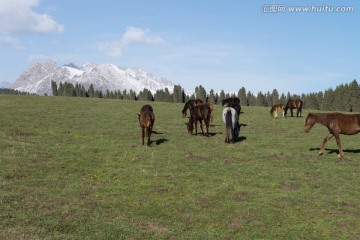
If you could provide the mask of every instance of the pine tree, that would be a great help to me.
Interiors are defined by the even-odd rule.
[[[57,83],[56,82],[52,80],[51,83],[52,92],[53,96],[58,96],[58,90]]]
[[[216,103],[215,98],[214,91],[215,90],[211,89],[208,97],[208,102],[212,104],[215,104]]]
[[[256,98],[250,91],[247,93],[247,97],[249,106],[256,106],[257,99]]]
[[[246,95],[246,91],[244,87],[242,87],[238,92],[238,96],[237,96],[240,100],[240,105],[244,106],[248,106],[248,101]]]
[[[356,80],[354,79],[349,85],[349,111],[352,112],[360,112],[360,89],[358,84]]]
[[[275,89],[273,89],[271,96],[271,105],[269,106],[273,106],[279,103],[279,94],[277,90]]]
[[[88,91],[89,97],[91,98],[95,97],[95,92],[93,84],[90,84]]]
[[[221,91],[218,98],[217,104],[221,104],[220,105],[222,104],[222,100],[224,100],[226,98],[224,90],[221,90]]]

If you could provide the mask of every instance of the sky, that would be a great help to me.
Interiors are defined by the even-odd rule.
[[[160,77],[164,77],[188,90],[201,85],[207,90],[236,92],[242,87],[253,93],[264,92],[272,92],[274,88],[280,93],[302,94],[322,91],[360,79],[359,59],[360,55],[360,2],[356,0],[333,1],[257,0],[130,0],[93,0],[89,1],[77,0],[0,0],[0,82],[13,83],[21,73],[34,63],[51,59],[59,65],[73,63],[80,66],[86,62],[101,64],[111,63],[121,67],[137,67]]]

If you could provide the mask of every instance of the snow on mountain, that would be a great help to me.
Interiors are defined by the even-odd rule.
[[[91,63],[86,63],[79,67],[78,67],[73,64],[69,64],[59,67],[54,61],[45,61],[47,62],[34,64],[24,71],[21,74],[15,82],[12,87],[17,90],[33,93],[40,95],[52,95],[51,85],[51,81],[55,81],[59,86],[60,82],[68,82],[74,84],[78,83],[87,88],[92,84],[96,90],[100,90],[104,92],[107,90],[114,91],[122,91],[126,90],[128,92],[132,90],[138,93],[146,88],[147,89],[154,93],[158,90],[168,88],[171,93],[175,84],[165,78],[157,77],[138,68],[121,68],[111,64],[106,64],[98,65]]]

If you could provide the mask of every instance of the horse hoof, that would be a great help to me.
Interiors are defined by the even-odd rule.
[[[323,152],[319,152],[318,154],[319,156],[323,155]]]

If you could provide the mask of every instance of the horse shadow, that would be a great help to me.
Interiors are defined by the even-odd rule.
[[[162,138],[160,139],[159,139],[155,141],[156,145],[159,145],[164,143],[170,140],[163,138]]]
[[[235,141],[236,142],[241,142],[246,140],[247,138],[244,136],[240,136],[236,138]]]
[[[212,137],[218,135],[216,134],[221,134],[221,132],[215,133],[217,132],[209,132],[207,136],[205,132],[204,131],[204,136]],[[202,132],[198,132],[196,135],[195,133],[193,134],[191,135],[198,136],[203,136]]]
[[[153,134],[164,134],[162,132],[154,131],[150,132]]]
[[[339,151],[337,147],[336,149],[325,148],[324,150],[328,152],[328,154],[338,154]],[[343,149],[343,152],[352,153],[360,153],[360,149]],[[318,148],[310,148],[309,151],[320,151],[320,150],[319,146]]]

